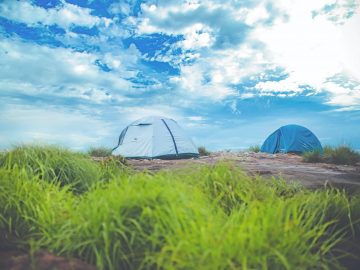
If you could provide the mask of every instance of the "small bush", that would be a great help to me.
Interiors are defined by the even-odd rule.
[[[324,161],[323,160],[320,151],[308,151],[310,152],[305,152],[302,157],[304,162],[312,163],[316,163]]]
[[[333,153],[334,149],[334,147],[327,145],[326,144],[323,148],[323,152],[324,156],[329,156]]]
[[[338,164],[344,164],[353,165],[360,161],[360,154],[349,147],[347,146],[340,146],[333,149],[332,150],[328,149],[326,154],[324,155],[324,159],[331,163]]]
[[[339,146],[334,148],[330,146],[325,146],[323,149],[323,154],[320,153],[320,151],[315,151],[307,152],[303,154],[303,161],[306,162],[316,163],[317,162],[321,162],[337,164],[354,165],[358,162],[360,162],[360,154],[349,147],[347,146]]]
[[[253,152],[257,153],[260,152],[260,146],[258,145],[253,145],[255,146],[250,146],[248,150],[249,152]]]
[[[204,146],[200,146],[199,148],[198,146],[198,151],[200,156],[208,156],[212,153],[211,152],[207,150]]]
[[[93,157],[106,157],[111,156],[112,152],[112,150],[111,148],[103,147],[91,147],[88,152],[89,155]]]

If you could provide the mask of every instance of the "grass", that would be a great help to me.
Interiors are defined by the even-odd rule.
[[[258,145],[253,145],[255,146],[250,146],[248,150],[248,151],[257,153],[260,152],[260,146]]]
[[[302,157],[304,162],[313,163],[325,162],[320,151],[316,150],[314,151],[310,151],[303,153]]]
[[[349,147],[347,146],[339,146],[335,148],[327,147],[324,150],[325,161],[326,160],[331,163],[338,164],[344,164],[353,165],[360,161],[360,154]]]
[[[204,146],[200,146],[199,148],[198,146],[198,151],[200,156],[208,156],[212,153],[211,152],[207,150]]]
[[[342,191],[330,188],[315,191],[307,190],[296,183],[288,183],[280,179],[265,180],[260,177],[253,179],[230,163],[220,163],[213,166],[192,167],[170,171],[161,171],[156,173],[132,172],[111,164],[107,167],[98,163],[92,164],[98,171],[98,181],[89,186],[80,194],[72,192],[73,185],[58,181],[56,175],[44,181],[43,174],[34,173],[33,159],[22,156],[16,162],[17,166],[7,160],[0,168],[0,244],[35,249],[43,248],[62,256],[76,257],[103,269],[341,269],[340,260],[356,256],[356,249],[348,251],[345,247],[350,246],[355,247],[360,233],[360,196],[349,197]],[[62,159],[55,155],[43,159],[36,159],[44,172],[53,170],[52,166],[63,166]],[[83,175],[81,170],[76,170],[78,164],[73,164],[75,170],[73,177],[77,178]],[[77,153],[65,152],[77,158],[89,158]],[[54,148],[43,147],[41,151],[55,153]]]
[[[92,147],[88,150],[88,154],[93,157],[108,157],[112,155],[112,150],[111,148],[103,147]]]
[[[347,146],[342,145],[337,147],[325,146],[323,150],[323,154],[318,151],[307,152],[303,154],[303,161],[308,162],[321,162],[337,164],[355,165],[356,163],[360,162],[360,154],[354,150]]]
[[[120,171],[122,171],[126,168],[120,164],[122,159],[114,158],[107,159],[100,163],[91,162],[90,156],[54,146],[28,145],[22,145],[5,152],[0,155],[0,168],[4,168],[11,171],[17,168],[25,170],[30,175],[36,176],[43,181],[52,182],[61,186],[68,185],[71,190],[79,193],[86,191],[94,184],[100,181],[107,180]]]

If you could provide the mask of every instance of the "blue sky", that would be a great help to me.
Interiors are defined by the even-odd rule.
[[[272,131],[285,124],[298,124],[306,126],[316,134],[322,143],[335,145],[346,143],[360,150],[360,14],[359,1],[337,0],[275,0],[229,1],[211,0],[152,0],[148,1],[132,0],[115,1],[105,0],[36,0],[30,1],[1,0],[0,5],[0,149],[19,143],[44,142],[84,150],[91,146],[114,146],[121,131],[128,123],[145,116],[160,115],[175,119],[192,138],[197,145],[203,145],[212,150],[245,148],[251,145],[261,144]]]

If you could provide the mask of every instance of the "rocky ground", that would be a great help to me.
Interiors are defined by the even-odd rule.
[[[326,183],[340,188],[344,187],[348,189],[360,189],[360,163],[355,166],[318,163],[304,163],[301,156],[292,154],[271,154],[247,152],[218,152],[207,156],[196,159],[180,160],[129,160],[128,162],[135,170],[147,170],[154,171],[162,169],[171,169],[185,167],[194,164],[213,164],[222,160],[232,161],[251,175],[260,175],[266,178],[274,176],[283,178],[286,180],[295,180],[299,181],[305,186],[311,188],[323,187]]]

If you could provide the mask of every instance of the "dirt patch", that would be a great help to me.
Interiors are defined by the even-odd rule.
[[[30,255],[18,250],[0,250],[0,269],[13,270],[31,270],[29,269],[39,270],[96,270],[97,268],[82,261],[78,259],[70,259],[54,255],[48,252],[43,250],[38,252],[34,255],[32,259]]]
[[[281,177],[289,181],[294,180],[299,181],[305,186],[313,188],[320,187],[326,185],[330,185],[342,188],[353,189],[360,189],[360,165],[353,166],[318,163],[306,163],[302,161],[302,157],[294,154],[271,154],[247,152],[218,152],[206,157],[201,157],[197,159],[179,160],[161,160],[157,159],[149,160],[128,160],[128,164],[137,170],[143,170],[156,171],[162,169],[166,170],[184,167],[195,164],[204,164],[212,165],[219,161],[226,160],[232,161],[251,175],[261,175],[264,177]]]

